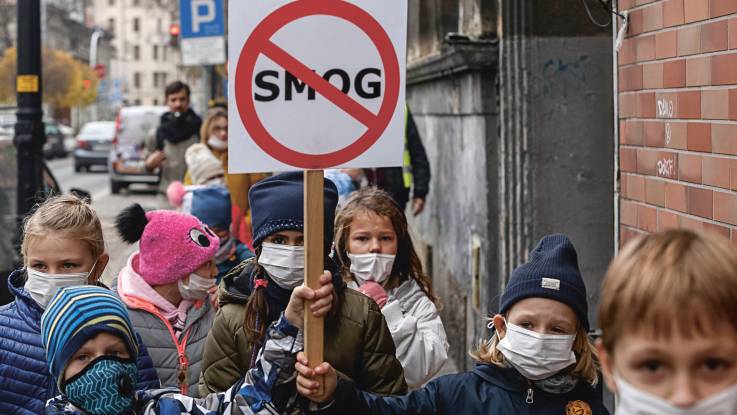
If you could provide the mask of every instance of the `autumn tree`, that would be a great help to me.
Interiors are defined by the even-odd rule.
[[[74,59],[69,53],[57,50],[44,49],[42,57],[43,101],[55,108],[67,108],[77,106],[86,106],[95,102],[97,92],[98,78],[92,69],[87,65]],[[0,61],[0,102],[10,103],[16,100],[15,85],[17,54],[16,48],[8,48]]]

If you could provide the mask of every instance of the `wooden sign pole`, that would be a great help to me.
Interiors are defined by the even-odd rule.
[[[305,284],[312,289],[321,288],[319,279],[324,269],[324,225],[324,177],[323,170],[309,170],[304,172],[304,235],[305,257]],[[306,302],[305,307],[304,335],[305,345],[305,353],[309,362],[309,366],[313,368],[323,362],[324,340],[324,318],[315,318],[309,308],[312,302]]]

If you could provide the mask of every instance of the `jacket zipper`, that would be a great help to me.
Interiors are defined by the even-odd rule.
[[[534,402],[534,392],[532,387],[529,387],[527,391],[526,403],[529,404],[533,404]]]
[[[187,395],[189,391],[188,376],[189,360],[186,354],[186,348],[189,336],[191,331],[191,327],[182,333],[181,341],[178,339],[171,324],[150,304],[137,299],[131,299],[134,301],[125,301],[130,299],[123,297],[125,303],[132,308],[142,310],[151,313],[162,321],[168,329],[172,340],[177,349],[179,366],[176,377],[182,394]]]

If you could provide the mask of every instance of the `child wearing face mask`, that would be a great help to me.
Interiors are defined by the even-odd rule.
[[[172,414],[212,415],[221,414],[240,415],[272,413],[272,390],[293,378],[295,352],[303,345],[302,326],[305,299],[316,300],[311,307],[315,316],[324,316],[331,307],[332,291],[328,291],[326,297],[317,298],[317,292],[303,286],[296,290],[281,318],[269,328],[266,343],[256,366],[240,379],[225,393],[211,394],[202,399],[194,399],[178,393],[178,389],[164,389],[144,391],[136,390],[134,386],[139,375],[135,362],[139,349],[132,336],[133,326],[124,304],[109,291],[94,287],[69,287],[59,291],[42,317],[43,342],[48,358],[48,368],[61,394],[48,402],[45,413],[51,415],[147,415]]]
[[[232,205],[232,216],[233,222],[231,230],[234,236],[250,247],[252,242],[250,214],[250,207],[248,199],[248,192],[255,183],[267,177],[268,174],[261,173],[239,174],[228,173],[228,114],[226,109],[214,108],[209,111],[200,131],[201,143],[206,146],[221,163],[225,171],[224,182],[230,192]]]
[[[13,271],[8,280],[9,289],[15,297],[15,301],[0,308],[0,413],[43,413],[44,403],[58,392],[45,366],[45,357],[40,328],[41,315],[55,293],[62,288],[74,285],[97,284],[109,259],[105,249],[101,224],[96,212],[81,199],[70,195],[52,197],[36,209],[24,222],[21,250],[25,268]],[[136,334],[140,352],[136,361],[139,374],[137,388],[144,389],[160,387],[157,375],[147,351]]]
[[[253,366],[267,328],[285,308],[292,291],[303,283],[304,276],[303,217],[303,173],[296,172],[280,174],[263,180],[252,187],[249,195],[253,218],[253,231],[257,257],[244,262],[223,278],[218,294],[221,307],[205,347],[204,368],[200,382],[201,393],[223,391]],[[353,290],[346,289],[339,274],[335,273],[333,283],[336,294],[335,306],[325,321],[324,355],[342,373],[367,390],[383,394],[404,393],[407,389],[400,362],[395,358],[395,348],[389,331],[377,305],[367,297]],[[325,253],[329,252],[332,241],[334,212],[338,197],[335,184],[325,179],[324,190]],[[331,269],[331,259],[326,257],[326,268]],[[296,399],[296,390],[292,388],[293,394]]]
[[[196,217],[178,212],[160,210],[147,212],[137,203],[123,210],[116,218],[116,227],[123,240],[129,243],[139,242],[139,250],[130,256],[126,265],[119,274],[116,285],[117,292],[128,308],[133,326],[139,333],[151,352],[151,356],[163,386],[179,388],[180,392],[194,397],[198,396],[197,382],[202,368],[202,357],[205,340],[216,314],[207,298],[215,285],[217,270],[213,259],[219,248],[219,238]]]
[[[322,363],[315,370],[309,369],[304,354],[298,355],[298,392],[314,401],[330,403],[328,413],[381,414],[533,414],[609,414],[602,403],[602,389],[599,381],[596,352],[587,335],[589,328],[586,289],[578,267],[576,250],[565,235],[547,235],[530,254],[530,260],[513,271],[501,299],[500,312],[491,319],[496,332],[471,355],[478,361],[475,371],[444,376],[429,382],[426,386],[401,397],[383,397],[360,391],[352,382],[337,377],[329,363]],[[315,374],[325,375],[323,389],[320,393]]]
[[[680,230],[671,231],[645,236],[629,243],[611,263],[602,287],[598,318],[603,333],[598,346],[606,383],[616,395],[616,415],[737,415],[737,253],[730,241],[717,234]]]
[[[220,246],[215,256],[215,260],[218,270],[217,283],[219,283],[223,276],[238,264],[254,256],[248,248],[230,232],[232,215],[230,194],[225,186],[214,185],[210,186],[193,186],[173,202],[184,213],[190,214],[196,217],[209,227],[220,238]]]
[[[418,388],[431,379],[447,359],[448,344],[445,331],[435,304],[437,298],[433,295],[431,280],[423,273],[420,261],[414,249],[405,215],[389,194],[374,187],[366,187],[350,196],[336,216],[335,257],[348,286],[361,292],[375,300],[386,320],[397,350],[396,356],[402,364],[406,381],[410,388]]]

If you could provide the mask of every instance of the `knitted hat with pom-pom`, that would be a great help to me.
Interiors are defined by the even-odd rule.
[[[162,285],[175,282],[193,272],[203,264],[213,258],[219,247],[219,238],[195,216],[171,211],[159,210],[147,212],[138,204],[133,204],[121,212],[116,218],[116,227],[123,240],[129,243],[139,242],[138,273],[151,286]]]

